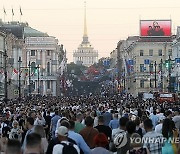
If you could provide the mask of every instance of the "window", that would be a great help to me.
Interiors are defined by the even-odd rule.
[[[50,56],[50,50],[47,50],[47,56]]]
[[[36,63],[34,62],[32,62],[31,65],[31,71],[32,75],[36,75],[35,74],[36,67],[35,69],[36,66]]]
[[[50,81],[48,79],[47,84],[47,89],[50,89]]]
[[[162,49],[159,49],[158,52],[158,56],[162,56]]]
[[[152,72],[153,72],[153,64],[150,64],[149,67],[149,71]]]
[[[151,48],[149,51],[149,56],[153,56],[153,50]]]
[[[144,88],[144,80],[140,80],[140,88]]]
[[[140,72],[144,72],[144,64],[140,64]]]
[[[168,55],[171,56],[172,56],[172,49],[169,49],[168,51]]]
[[[142,50],[140,50],[140,56],[144,56],[144,51]]]
[[[50,75],[50,63],[48,61],[47,66],[47,75]]]
[[[35,50],[31,50],[31,56],[35,56]]]

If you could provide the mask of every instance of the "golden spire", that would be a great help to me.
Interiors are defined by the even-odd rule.
[[[86,17],[86,0],[84,3],[84,33],[83,37],[87,37],[87,30]]]

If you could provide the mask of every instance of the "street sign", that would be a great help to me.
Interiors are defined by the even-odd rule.
[[[14,90],[14,95],[18,95],[19,94],[19,90],[17,89]]]

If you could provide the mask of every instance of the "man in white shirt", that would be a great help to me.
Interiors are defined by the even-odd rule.
[[[80,154],[80,150],[77,145],[73,144],[74,143],[69,142],[67,137],[68,135],[68,129],[66,127],[62,126],[61,125],[58,129],[58,138],[61,143],[54,146],[53,150],[53,154],[66,154],[62,152],[66,150],[62,149],[64,148],[67,150],[69,150],[71,146],[71,149],[73,148],[73,150],[77,152],[79,154]],[[66,151],[66,153],[71,153],[67,151]],[[68,146],[68,148],[65,148],[66,147]]]
[[[161,116],[159,120],[159,124],[155,126],[155,132],[158,133],[162,133],[162,129],[163,121],[165,118],[165,116]]]
[[[180,129],[180,118],[179,111],[175,111],[174,115],[175,113],[175,116],[171,119],[174,121],[175,125],[178,130]]]

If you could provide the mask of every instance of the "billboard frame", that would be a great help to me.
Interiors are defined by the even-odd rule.
[[[151,19],[149,20],[139,20],[139,36],[142,38],[170,38],[172,35],[172,20],[170,19],[163,19],[165,20],[161,19],[153,19],[155,20]],[[170,36],[147,36],[149,35],[145,36],[142,36],[141,33],[141,21],[170,21]]]

